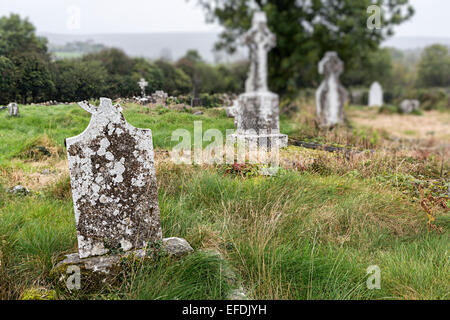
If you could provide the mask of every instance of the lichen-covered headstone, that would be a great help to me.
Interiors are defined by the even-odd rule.
[[[288,139],[287,135],[280,134],[279,119],[279,99],[278,95],[269,91],[267,82],[268,66],[268,53],[276,44],[276,37],[269,29],[267,25],[267,18],[265,12],[256,12],[254,15],[251,29],[244,35],[243,42],[248,46],[250,54],[250,68],[248,78],[246,82],[246,93],[240,95],[238,99],[230,110],[228,110],[228,114],[235,117],[235,123],[237,130],[233,137],[247,141],[255,141],[259,144],[266,144],[270,147],[276,144],[280,147],[287,146]]]
[[[339,58],[336,52],[327,52],[324,57],[319,63],[318,68],[319,74],[324,75],[324,79],[321,84],[316,93],[316,111],[320,127],[332,127],[336,125],[344,123],[344,106],[347,100],[348,96],[347,90],[341,85],[339,78],[340,74],[344,71],[344,63]]]
[[[111,99],[101,98],[99,107],[80,102],[81,107],[92,114],[91,120],[86,130],[78,136],[66,139],[70,174],[79,249],[79,257],[82,258],[135,249],[144,248],[151,242],[161,241],[162,237],[155,170],[151,130],[136,129],[123,118],[121,106],[113,106]]]
[[[19,108],[17,103],[11,103],[7,105],[8,111],[9,116],[14,117],[20,116],[19,115]]]
[[[378,82],[374,82],[371,86],[370,88],[369,95],[369,106],[372,107],[378,106],[379,107],[383,106],[384,103],[383,98],[383,91],[381,86]]]

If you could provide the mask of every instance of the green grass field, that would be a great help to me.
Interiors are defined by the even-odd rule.
[[[93,291],[68,292],[60,289],[51,276],[51,270],[64,255],[77,250],[75,225],[63,139],[82,133],[89,121],[89,114],[76,105],[51,107],[20,106],[21,117],[9,118],[5,112],[0,113],[0,299],[21,299],[29,289],[55,290],[55,299],[226,299],[232,290],[242,286],[250,299],[449,299],[450,291],[449,234],[449,210],[434,205],[432,227],[427,226],[428,217],[420,205],[421,197],[413,180],[422,185],[431,196],[438,197],[443,182],[449,179],[449,162],[444,153],[432,153],[425,157],[405,151],[386,152],[389,133],[374,131],[351,121],[354,128],[343,128],[330,132],[319,132],[312,124],[312,108],[305,108],[297,115],[281,118],[282,132],[295,137],[333,144],[374,149],[373,153],[349,159],[340,155],[297,147],[287,147],[280,155],[288,160],[275,178],[243,173],[230,173],[227,166],[176,165],[158,154],[178,143],[171,141],[171,132],[179,127],[193,131],[193,121],[202,120],[203,129],[216,128],[223,132],[234,127],[233,120],[226,117],[225,110],[205,109],[202,116],[160,108],[149,109],[135,105],[126,105],[124,115],[132,125],[153,130],[163,236],[183,237],[194,247],[195,253],[180,259],[157,257],[144,263],[131,264],[115,283],[107,283]],[[381,271],[381,290],[369,290],[366,285],[367,267],[377,264]],[[32,192],[25,196],[15,195],[6,191],[18,184],[26,185]],[[37,150],[41,145],[51,152],[51,156],[40,154]],[[229,281],[228,269],[234,271],[239,281]],[[49,169],[51,174],[43,175],[42,169]]]

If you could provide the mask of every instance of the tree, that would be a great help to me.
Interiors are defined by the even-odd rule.
[[[108,74],[106,70],[99,61],[84,61],[76,59],[72,60],[62,60],[55,62],[54,74],[57,90],[57,95],[59,100],[69,102],[85,100],[93,98],[97,98],[105,94],[107,89],[106,84],[106,79],[108,78]]]
[[[7,104],[15,99],[16,93],[16,83],[15,66],[11,60],[3,56],[0,56],[0,104]]]
[[[36,36],[35,31],[35,27],[26,19],[21,20],[20,15],[12,14],[8,17],[4,17],[0,18],[0,55],[2,56],[11,57],[23,53],[33,53],[49,59],[47,52],[47,39]]]
[[[83,58],[84,61],[100,61],[106,69],[110,75],[129,75],[132,71],[134,63],[132,59],[126,55],[126,53],[119,49],[115,48],[109,48],[96,53],[92,53],[85,56]]]
[[[382,22],[383,30],[368,30],[367,25],[368,14],[366,9],[374,2],[370,0],[312,0],[308,1],[290,0],[197,0],[207,12],[207,20],[211,22],[217,21],[225,27],[220,42],[216,45],[216,49],[226,49],[232,53],[235,49],[240,35],[250,28],[253,14],[256,9],[264,10],[267,14],[269,27],[277,36],[277,47],[272,50],[269,55],[269,69],[270,85],[273,90],[280,93],[295,93],[299,87],[312,86],[318,85],[317,64],[327,51],[336,51],[346,64],[347,68],[359,64],[353,61],[360,61],[372,50],[376,50],[381,42],[388,36],[392,34],[392,27],[401,23],[413,15],[413,9],[408,4],[408,0],[378,0],[377,4],[383,9]]]
[[[14,65],[14,79],[5,82],[14,83],[16,90],[11,91],[12,96],[19,94],[22,101],[26,102],[31,95],[32,101],[48,99],[54,92],[54,85],[49,68],[50,62],[50,57],[47,51],[47,39],[36,36],[34,26],[26,19],[21,19],[19,15],[12,14],[8,17],[4,17],[0,18],[0,57],[9,59]],[[2,61],[8,65],[3,65],[10,71],[11,67],[4,58]]]
[[[163,76],[162,90],[172,95],[185,94],[189,93],[192,88],[192,84],[191,80],[187,74],[182,70],[176,67],[170,63],[166,61],[162,60],[156,60],[155,65],[160,69]]]
[[[419,63],[418,74],[418,79],[419,85],[422,85],[426,87],[441,87],[450,86],[450,58],[449,51],[447,47],[442,45],[437,44],[429,47],[425,49],[422,55]]]

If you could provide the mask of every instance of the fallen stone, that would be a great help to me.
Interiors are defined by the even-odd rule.
[[[192,114],[198,116],[198,115],[202,115],[205,114],[201,111],[198,111]]]
[[[164,238],[163,241],[163,249],[170,255],[178,257],[191,253],[194,251],[193,249],[188,242],[184,239],[175,237],[170,237],[172,238]]]
[[[26,195],[30,193],[30,191],[25,187],[21,185],[18,185],[16,186],[10,190],[11,193],[19,195]]]

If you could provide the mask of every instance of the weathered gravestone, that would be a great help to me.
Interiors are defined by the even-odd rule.
[[[110,274],[113,267],[117,267],[122,257],[134,254],[140,258],[145,257],[148,248],[161,241],[163,250],[171,255],[178,256],[194,251],[185,239],[175,238],[162,239],[154,158],[151,130],[138,129],[130,125],[123,116],[121,106],[113,106],[111,99],[101,98],[99,107],[80,102],[81,107],[93,115],[86,130],[79,135],[66,140],[78,242],[78,253],[70,254],[51,271],[61,282],[67,278],[66,269],[73,264],[88,272]]]
[[[14,117],[20,116],[19,115],[19,108],[17,103],[11,103],[7,105],[8,111],[9,116]]]
[[[148,82],[143,78],[142,77],[138,83],[139,86],[141,90],[141,97],[146,97],[145,88],[148,86]]]
[[[411,113],[418,110],[420,106],[420,102],[417,100],[403,100],[400,105],[400,110],[401,112],[406,114]]]
[[[369,95],[369,106],[372,107],[378,106],[379,107],[383,106],[384,102],[383,97],[383,91],[381,86],[378,82],[374,82],[371,86],[370,88]]]
[[[276,44],[276,38],[267,27],[267,18],[264,12],[256,12],[254,15],[251,29],[244,35],[243,42],[249,47],[250,57],[250,69],[246,85],[246,93],[240,95],[237,101],[232,108],[227,113],[234,116],[237,129],[235,134],[231,137],[241,139],[251,143],[256,143],[270,147],[276,144],[279,147],[287,146],[288,140],[287,135],[281,134],[279,124],[279,99],[278,95],[269,91],[267,82],[268,66],[268,53]]]
[[[347,100],[348,94],[346,89],[342,85],[339,80],[339,76],[344,70],[344,63],[339,58],[336,52],[327,52],[324,57],[319,63],[318,68],[319,74],[324,75],[324,79],[316,93],[316,109],[319,126],[324,127],[332,127],[344,123],[344,106]]]
[[[168,98],[168,94],[161,90],[157,91],[154,91],[156,92],[152,94],[152,102],[156,104],[158,104],[165,105]]]
[[[101,98],[99,107],[80,102],[81,107],[93,115],[88,127],[81,135],[66,139],[78,241],[80,258],[101,255],[114,251],[127,251],[146,247],[149,242],[155,242],[162,239],[159,211],[151,131],[134,128],[123,117],[121,108],[113,105],[110,99]]]

